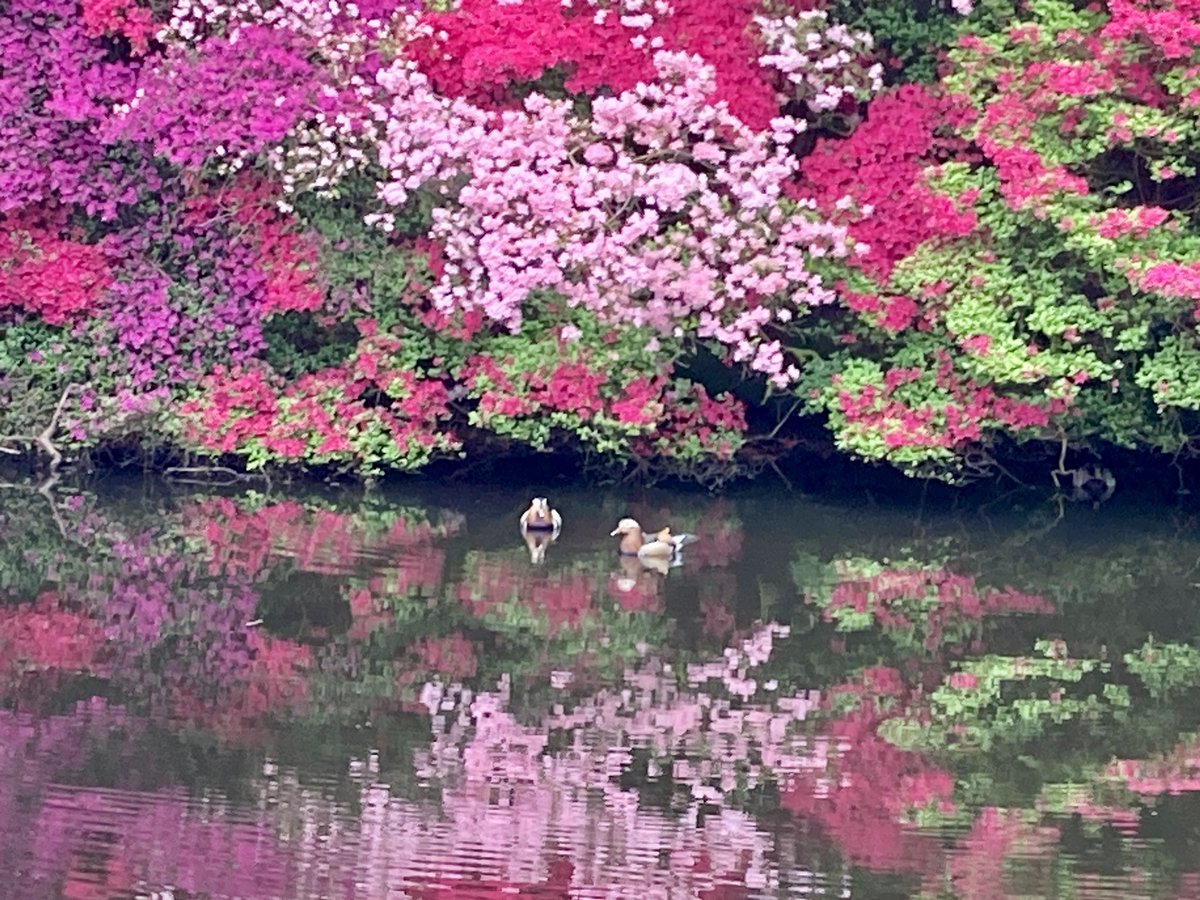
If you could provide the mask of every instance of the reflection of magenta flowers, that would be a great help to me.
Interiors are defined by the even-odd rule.
[[[434,588],[441,582],[444,552],[432,542],[458,533],[462,519],[446,514],[437,524],[400,515],[384,523],[376,523],[361,516],[324,509],[309,509],[298,503],[282,501],[253,509],[227,498],[209,498],[183,508],[184,530],[201,533],[211,548],[210,573],[240,573],[256,580],[285,560],[301,571],[328,574],[346,574],[359,571],[366,562],[376,569],[378,580],[367,586],[374,592],[406,593],[410,587]]]
[[[169,886],[193,895],[232,897],[295,897],[288,849],[268,821],[246,821],[226,813],[215,815],[191,806],[185,798],[173,795],[114,792],[63,785],[49,788],[32,823],[31,867],[43,876],[50,874],[52,883],[28,883],[29,893],[8,896],[38,898],[54,894],[55,882],[73,897],[129,896]]]
[[[731,635],[736,625],[736,621],[727,601],[713,596],[702,597],[700,608],[703,634],[719,640],[723,640]]]
[[[1059,828],[1034,824],[1019,810],[1009,810],[987,807],[980,811],[968,834],[958,841],[954,851],[948,855],[947,865],[950,880],[956,895],[973,900],[1006,900],[1012,895],[1005,883],[1004,873],[1015,853],[1034,858],[1051,857],[1060,839]],[[946,877],[939,872],[935,890],[944,890]],[[930,879],[930,888],[934,887],[934,879]]]
[[[1006,612],[1024,612],[1036,614],[1048,614],[1054,611],[1053,606],[1039,596],[1026,594],[1010,589],[978,589],[974,577],[957,575],[943,569],[910,568],[906,569],[886,569],[874,575],[856,577],[851,573],[834,588],[830,602],[832,608],[851,607],[857,611],[871,611],[882,626],[903,627],[910,625],[901,612],[894,608],[898,601],[913,599],[934,601],[938,607],[952,606],[963,616],[971,618]]]
[[[895,871],[923,871],[938,859],[938,842],[930,837],[913,834],[904,827],[912,812],[928,808],[949,809],[955,784],[950,774],[932,764],[925,755],[899,749],[878,735],[879,724],[893,716],[906,714],[911,692],[898,670],[884,665],[863,669],[856,680],[832,687],[826,697],[827,707],[846,710],[823,726],[822,753],[814,763],[790,779],[780,796],[783,806],[794,813],[815,820],[853,862],[871,868]]]
[[[187,555],[142,533],[113,542],[110,557],[94,569],[85,583],[63,586],[62,593],[91,615],[79,617],[99,636],[105,675],[157,709],[234,734],[261,727],[271,714],[285,712],[304,700],[308,692],[298,676],[311,665],[311,651],[292,642],[275,639],[246,626],[254,616],[259,597],[248,585],[230,577],[214,584],[202,578]],[[74,632],[89,633],[81,624]]]
[[[504,557],[492,558],[477,553],[456,593],[457,599],[477,616],[484,617],[500,612],[506,604],[515,603],[538,618],[545,617],[551,634],[562,628],[578,626],[593,608],[595,596],[605,590],[604,584],[593,572],[575,571],[543,573]]]
[[[645,572],[640,562],[633,560],[631,568],[635,568],[635,574],[631,576],[623,571],[609,576],[607,584],[607,592],[617,605],[628,612],[656,612],[662,607],[657,576]]]
[[[926,651],[946,646],[959,652],[985,617],[1010,614],[1052,614],[1055,607],[1041,596],[1024,593],[1008,587],[1001,589],[978,586],[974,577],[956,574],[944,568],[911,565],[882,568],[869,560],[838,560],[833,564],[830,583],[810,599],[824,608],[824,618],[828,621],[857,619],[866,615],[870,622],[891,633],[920,639]]]
[[[451,680],[469,679],[475,676],[478,666],[474,644],[461,634],[456,633],[441,638],[425,638],[417,642],[411,649],[415,667],[418,672],[432,673]]]
[[[305,676],[313,667],[313,655],[309,647],[252,630],[247,632],[237,655],[244,662],[237,670],[223,674],[208,691],[197,690],[188,680],[175,684],[170,699],[170,711],[173,718],[210,729],[227,739],[249,741],[266,732],[266,724],[273,718],[298,714],[307,707],[309,691]]]
[[[827,752],[823,766],[816,766],[792,779],[780,796],[783,806],[796,814],[816,820],[850,860],[870,868],[894,871],[924,871],[939,857],[937,839],[915,834],[903,827],[909,811],[948,802],[954,787],[954,779],[918,754],[900,750],[879,737],[876,731],[880,718],[869,709],[862,709],[829,723]]]
[[[1132,760],[1128,759],[1116,760],[1107,769],[1104,779],[1123,785],[1136,794],[1149,797],[1153,796],[1200,792],[1200,738],[1194,738],[1178,745],[1170,752],[1156,759]]]
[[[42,594],[31,603],[0,607],[0,679],[16,678],[26,671],[60,670],[66,672],[97,672],[103,652],[105,634],[99,623],[84,613],[63,606],[54,594]]]

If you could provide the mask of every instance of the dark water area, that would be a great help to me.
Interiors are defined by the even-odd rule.
[[[766,486],[717,498],[701,493],[558,489],[551,496],[566,525],[538,563],[516,528],[530,493],[478,485],[404,487],[385,491],[203,491],[108,480],[86,489],[0,493],[0,896],[8,898],[668,898],[837,897],[841,898],[1200,897],[1200,531],[1192,514],[1130,501],[1096,511],[1027,498],[960,512],[943,504],[876,505],[863,498],[813,501]],[[679,565],[662,570],[617,556],[610,532],[621,516],[698,535]]]

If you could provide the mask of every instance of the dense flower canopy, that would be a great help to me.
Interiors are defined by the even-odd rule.
[[[457,4],[362,0],[179,0],[172,8],[130,0],[11,0],[0,14],[0,391],[7,435],[39,433],[65,397],[55,439],[74,453],[133,443],[260,465],[307,463],[372,474],[490,447],[570,450],[612,466],[720,481],[787,445],[759,440],[769,397],[790,394],[842,451],[941,478],[988,471],[1005,440],[1080,450],[1111,444],[1177,453],[1190,447],[1200,405],[1200,238],[1196,237],[1200,19],[1196,3],[957,2],[893,20],[849,2],[658,0],[462,0]]]

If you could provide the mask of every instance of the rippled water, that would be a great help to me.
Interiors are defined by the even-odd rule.
[[[1200,537],[1192,520],[1155,510],[1056,511],[1033,501],[1026,512],[941,513],[824,505],[789,496],[558,493],[566,528],[537,565],[515,528],[527,494],[479,488],[419,488],[405,494],[216,494],[119,485],[98,491],[0,494],[0,896],[15,898],[883,897],[1200,897],[1200,608]],[[700,535],[681,565],[664,573],[618,558],[608,532],[623,515]]]

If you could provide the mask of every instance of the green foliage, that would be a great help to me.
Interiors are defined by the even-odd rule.
[[[1200,410],[1200,349],[1196,345],[1196,336],[1169,335],[1162,342],[1157,351],[1143,361],[1135,376],[1136,383],[1151,392],[1159,408],[1171,406],[1192,410]]]
[[[263,332],[267,344],[266,360],[277,373],[292,378],[344,363],[352,354],[358,341],[358,334],[352,323],[340,322],[323,327],[312,312],[287,311],[273,316],[264,323]]]
[[[834,0],[830,9],[833,18],[856,29],[867,30],[874,38],[877,46],[899,64],[890,68],[891,81],[904,82],[933,82],[937,76],[939,58],[953,38],[960,16],[938,0],[919,0],[913,3],[902,0],[885,0],[881,2],[866,0]]]

